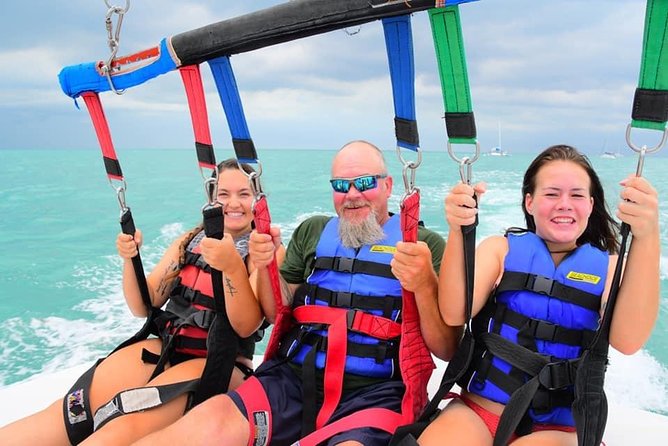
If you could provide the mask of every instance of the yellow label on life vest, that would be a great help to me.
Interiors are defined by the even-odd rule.
[[[601,277],[591,274],[582,273],[573,271],[570,271],[566,277],[571,280],[582,282],[590,283],[596,285],[600,281]]]
[[[392,246],[380,245],[372,245],[370,249],[371,252],[381,253],[385,253],[394,254],[396,251],[396,247]]]

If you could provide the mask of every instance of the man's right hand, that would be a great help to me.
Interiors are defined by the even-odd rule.
[[[275,226],[271,226],[269,234],[265,234],[259,233],[255,230],[251,233],[249,241],[249,252],[250,260],[256,268],[263,268],[268,266],[273,259],[276,248],[281,245],[281,240],[280,229]]]

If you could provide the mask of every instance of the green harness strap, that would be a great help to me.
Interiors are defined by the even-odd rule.
[[[637,128],[641,128],[664,131],[668,117],[668,71],[667,67],[668,59],[668,0],[648,0],[646,10],[642,55],[639,80],[634,99],[631,126]]]
[[[458,5],[430,9],[429,14],[438,64],[445,109],[446,128],[449,142],[457,144],[476,144],[476,129],[472,107],[463,39]]]

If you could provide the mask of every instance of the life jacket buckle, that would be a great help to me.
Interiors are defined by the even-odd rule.
[[[208,329],[211,325],[215,316],[215,312],[208,310],[201,310],[192,315],[192,320],[193,324],[199,328],[204,329]]]
[[[545,321],[531,320],[529,324],[532,334],[534,338],[546,341],[554,341],[554,340],[558,327],[557,325]]]
[[[537,293],[547,295],[551,295],[553,288],[554,280],[548,277],[536,275],[529,275],[526,286],[527,289]]]
[[[571,360],[565,360],[546,364],[540,371],[538,375],[538,380],[543,387],[549,390],[557,390],[574,384],[576,368],[575,366],[575,362]]]
[[[348,273],[352,273],[354,268],[355,258],[341,257],[337,257],[335,264],[335,270],[341,272]]]
[[[335,292],[333,302],[329,302],[337,307],[349,308],[353,306],[353,293],[347,292]]]

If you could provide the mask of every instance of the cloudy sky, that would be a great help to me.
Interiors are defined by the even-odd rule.
[[[593,154],[604,150],[625,151],[624,135],[639,71],[645,2],[638,0],[483,0],[460,6],[478,136],[483,149],[500,144],[510,151],[534,151],[557,142],[569,143]],[[333,32],[232,57],[252,137],[259,148],[336,148],[348,139],[367,139],[385,148],[393,148],[393,111],[381,23],[374,22],[353,30]],[[104,20],[107,9],[104,0],[30,0],[6,2],[0,22],[0,148],[98,148],[87,113],[61,92],[56,76],[63,66],[106,59],[109,54]],[[192,130],[180,77],[174,71],[116,97],[113,93],[102,94],[116,148],[192,148]],[[119,56],[154,46],[165,37],[282,2],[278,0],[231,1],[211,0],[133,0],[123,22]],[[417,113],[422,147],[426,150],[443,150],[446,137],[442,119],[443,107],[430,29],[425,12],[413,15],[416,68]],[[208,68],[203,70],[213,137],[215,147],[230,147],[228,131]],[[108,1],[123,6],[126,0]]]

